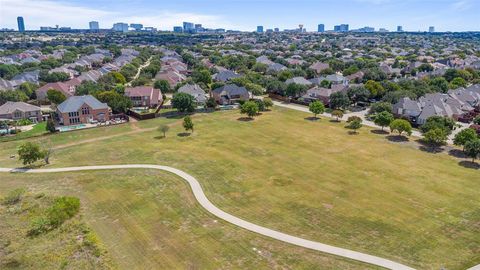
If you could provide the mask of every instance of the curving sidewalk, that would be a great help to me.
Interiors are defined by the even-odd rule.
[[[254,224],[227,213],[218,208],[210,202],[204,193],[200,184],[194,177],[178,169],[166,166],[143,164],[129,164],[127,165],[112,165],[94,166],[72,167],[44,169],[0,168],[0,172],[23,173],[44,173],[67,172],[93,170],[131,169],[135,168],[163,170],[174,174],[184,179],[189,184],[196,199],[200,205],[212,214],[228,222],[250,231],[281,241],[302,247],[354,260],[386,268],[398,270],[414,270],[414,268],[386,259],[354,251],[312,241],[287,234]]]

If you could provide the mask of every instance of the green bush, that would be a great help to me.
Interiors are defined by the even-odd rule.
[[[72,197],[61,197],[54,200],[53,205],[47,209],[44,215],[33,220],[31,227],[27,233],[28,236],[36,236],[45,233],[54,229],[60,226],[67,220],[71,218],[76,214],[77,214],[80,208],[80,202],[78,198]]]
[[[24,193],[25,193],[25,189],[21,188],[11,191],[2,201],[2,204],[7,205],[12,205],[18,203],[21,199]]]

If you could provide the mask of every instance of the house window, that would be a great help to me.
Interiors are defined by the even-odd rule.
[[[78,117],[79,116],[79,112],[69,112],[68,115],[70,117]]]
[[[82,109],[82,115],[88,115],[89,113],[89,108],[87,107],[83,108]]]
[[[70,118],[69,120],[70,124],[75,124],[80,123],[80,118],[76,117],[77,118]]]
[[[22,115],[21,111],[15,111],[14,114],[14,118],[21,118],[22,116]]]

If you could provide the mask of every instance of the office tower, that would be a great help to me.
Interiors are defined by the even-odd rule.
[[[183,31],[189,33],[194,32],[194,24],[190,22],[183,22]]]
[[[257,33],[263,33],[264,31],[264,30],[263,26],[257,26]]]
[[[340,27],[340,32],[348,32],[349,30],[349,25],[347,24],[341,24]]]
[[[113,25],[113,29],[114,31],[123,32],[128,32],[128,25],[127,23],[123,23],[119,22],[120,23],[116,23]]]
[[[132,28],[136,31],[140,31],[143,27],[143,24],[133,23],[131,23],[130,26]]]
[[[430,26],[429,28],[429,32],[431,33],[435,32],[435,27],[434,26]]]
[[[173,31],[176,33],[182,33],[183,31],[183,27],[181,26],[174,26]]]
[[[340,25],[335,25],[333,31],[336,32],[340,32]]]
[[[318,27],[318,32],[322,33],[323,32],[325,31],[325,27],[324,24],[319,24]]]
[[[18,18],[17,16],[18,30],[20,32],[25,32],[25,28],[24,21],[23,17],[19,16]]]
[[[403,27],[401,26],[397,26],[397,32],[403,32]]]
[[[274,32],[279,32],[279,28],[274,28]]]
[[[89,29],[92,30],[99,30],[99,23],[96,21],[92,21],[90,22],[89,23]]]

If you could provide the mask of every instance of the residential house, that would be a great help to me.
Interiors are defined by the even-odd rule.
[[[177,93],[185,93],[190,95],[193,96],[197,104],[205,104],[207,99],[207,96],[205,92],[199,85],[195,84],[186,84],[178,89]]]
[[[148,86],[139,86],[131,88],[125,88],[125,96],[129,97],[132,102],[134,107],[147,107],[154,108],[161,104],[163,100],[161,91],[152,87]]]
[[[42,117],[41,108],[24,102],[11,102],[9,101],[4,104],[0,106],[0,119],[17,120],[28,119],[35,123],[42,121]]]
[[[75,87],[66,83],[62,82],[57,82],[53,83],[48,83],[41,87],[36,90],[36,98],[37,100],[46,101],[47,99],[47,93],[49,89],[54,89],[61,92],[67,97],[73,96],[75,93]]]
[[[344,92],[345,94],[348,88],[348,87],[341,85],[332,85],[332,88],[325,88],[317,85],[312,88],[308,90],[307,91],[300,99],[307,102],[311,102],[314,101],[319,100],[323,103],[328,106],[330,102],[330,96],[335,93],[340,92]]]
[[[110,109],[108,105],[99,101],[94,97],[90,95],[86,95],[84,96],[72,96],[68,98],[62,103],[57,106],[57,113],[60,124],[67,125],[71,125],[91,123],[95,121],[102,122],[110,120]]]
[[[240,101],[244,101],[249,100],[250,96],[249,92],[248,91],[245,87],[241,87],[234,84],[227,84],[227,85],[217,88],[212,91],[212,95],[213,97],[217,102],[218,103],[222,105],[234,104],[239,102]]]
[[[312,85],[312,82],[302,77],[293,77],[295,78],[287,79],[285,83],[288,85],[289,84],[296,84],[308,86]]]
[[[281,64],[277,63],[274,63],[270,65],[267,68],[267,72],[272,72],[276,73],[284,70],[287,70],[287,67]]]
[[[309,68],[313,70],[318,74],[322,73],[320,72],[322,71],[329,68],[329,64],[328,63],[316,62],[312,64]]]
[[[225,71],[221,71],[213,75],[213,79],[217,81],[226,82],[234,78],[238,78],[242,76],[230,70],[223,70]]]

